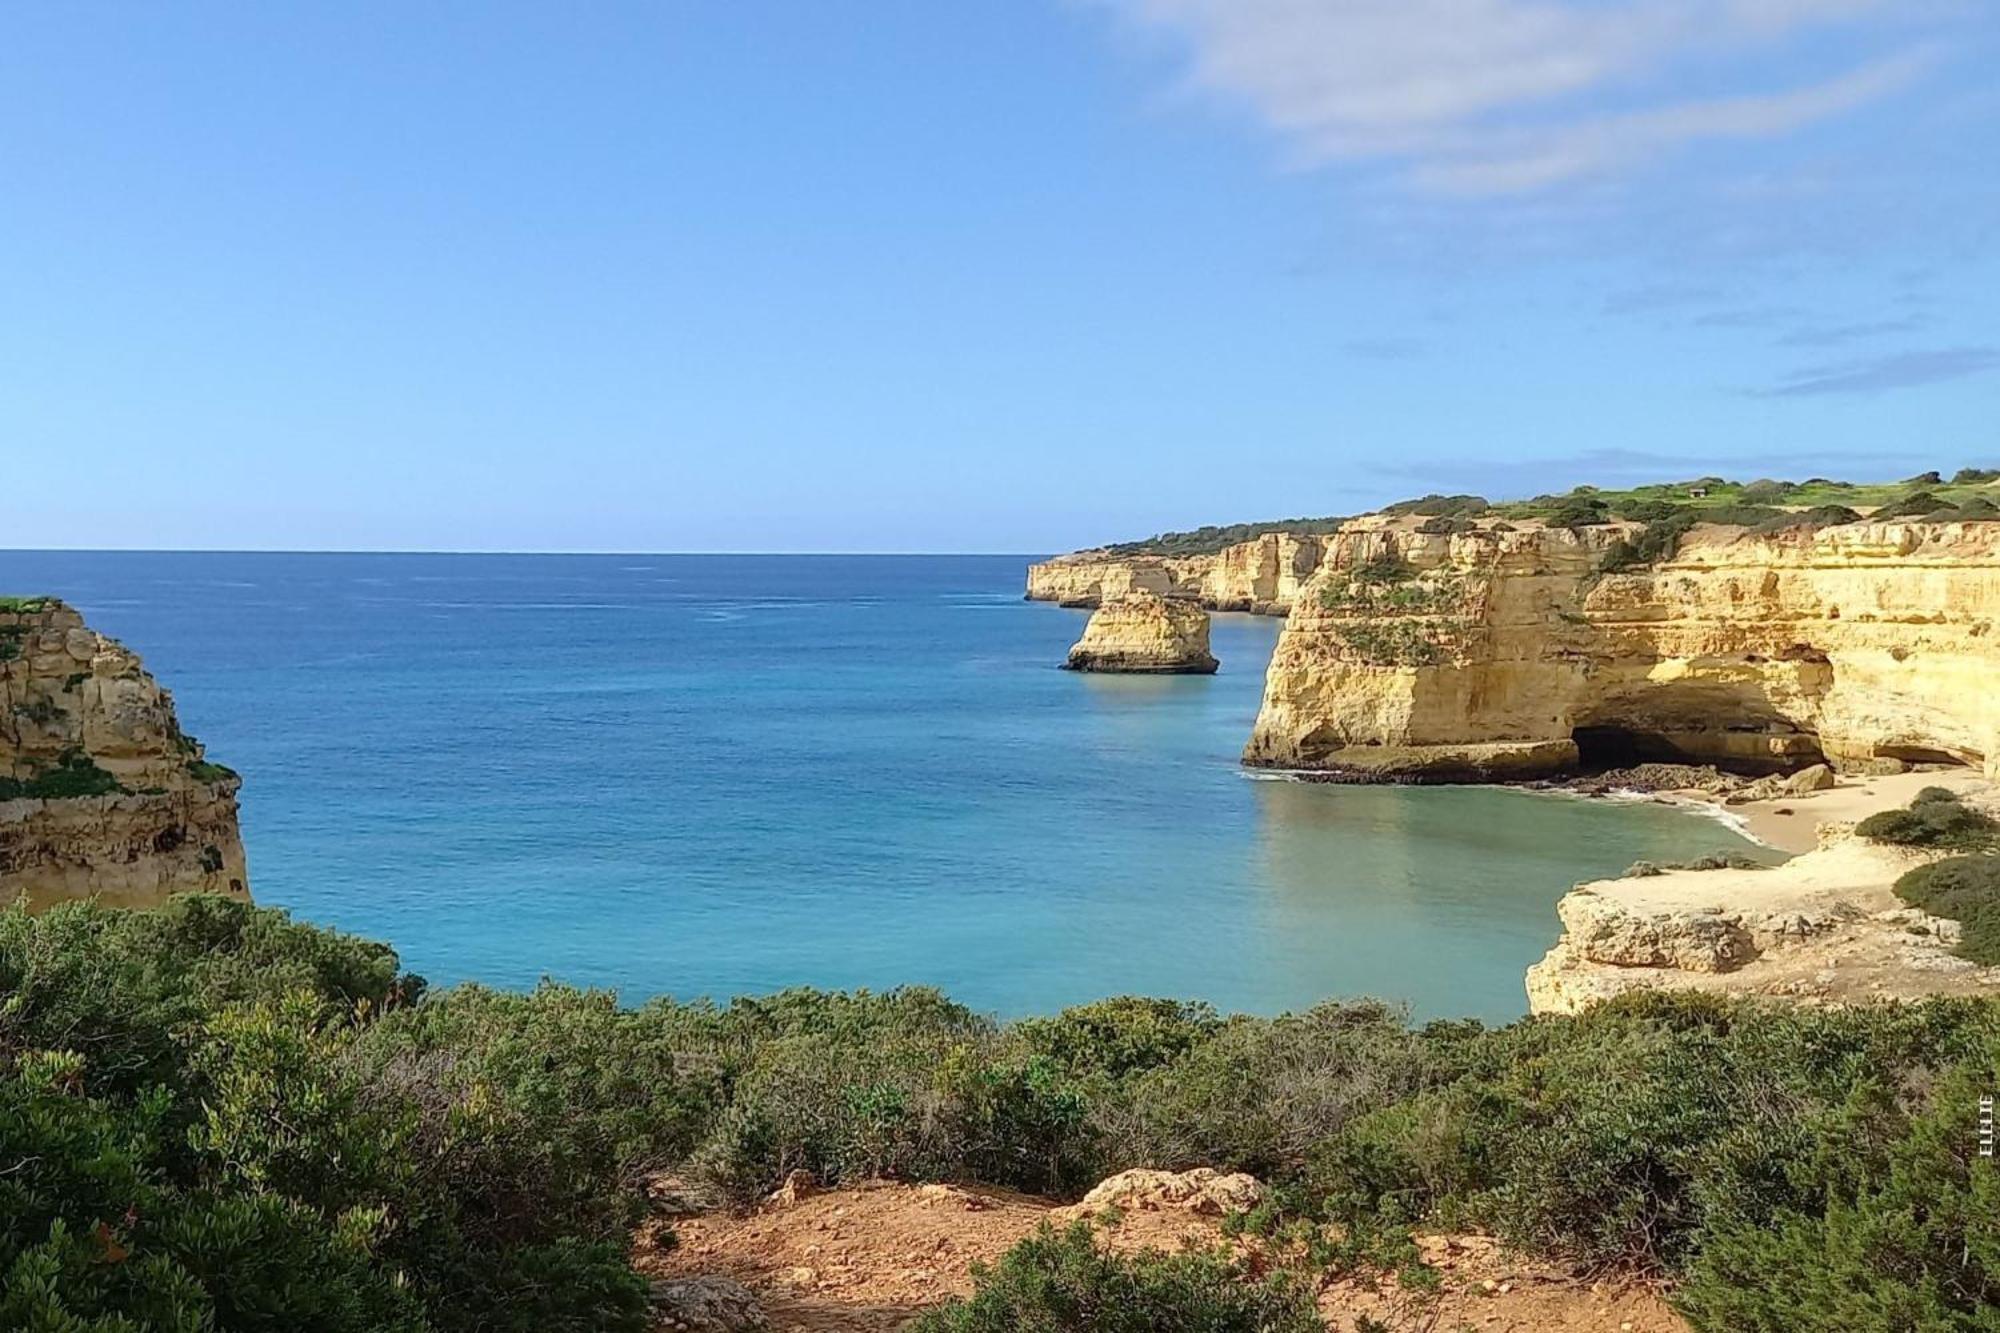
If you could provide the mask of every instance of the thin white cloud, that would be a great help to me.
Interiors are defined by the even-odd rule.
[[[1661,97],[1655,90],[1676,66],[1764,52],[1837,23],[1896,8],[1885,0],[1546,0],[1096,0],[1143,27],[1175,33],[1187,42],[1192,86],[1248,106],[1308,164],[1363,160],[1395,161],[1417,185],[1452,193],[1520,193],[1616,169],[1695,141],[1779,136],[1874,101],[1910,83],[1932,58],[1927,49],[1910,49],[1798,86],[1749,88],[1724,96]],[[1651,93],[1655,100],[1633,107],[1631,100]]]

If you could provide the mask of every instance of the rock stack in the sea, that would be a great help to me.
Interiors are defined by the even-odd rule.
[[[180,730],[171,699],[126,647],[89,629],[75,610],[52,598],[0,598],[0,903],[25,895],[32,908],[83,896],[130,907],[156,904],[172,893],[201,890],[247,897],[247,875],[238,823],[237,774],[207,760],[200,743]]]
[[[1117,673],[1212,674],[1219,664],[1211,652],[1208,614],[1194,601],[1137,591],[1105,602],[1094,611],[1080,640],[1071,648],[1065,665],[1070,670]]]

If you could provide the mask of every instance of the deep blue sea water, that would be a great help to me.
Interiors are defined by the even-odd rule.
[[[175,694],[183,724],[247,777],[242,806],[254,897],[312,920],[395,942],[409,967],[435,980],[528,985],[544,974],[640,997],[931,983],[980,1008],[1012,1016],[1126,991],[1205,998],[1225,1008],[1271,1013],[1332,996],[1372,994],[1408,1002],[1420,1014],[1511,1018],[1525,1009],[1521,973],[1556,937],[1555,901],[1570,885],[1643,859],[1672,859],[1745,844],[1718,822],[1685,812],[1502,790],[1331,787],[1254,777],[1238,768],[1278,621],[1217,616],[1214,678],[1114,678],[1056,670],[1084,614],[1020,600],[1026,557],[495,556],[0,552],[0,592],[59,594],[137,650]]]

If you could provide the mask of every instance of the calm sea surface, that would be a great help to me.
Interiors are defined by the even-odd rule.
[[[1489,789],[1340,788],[1253,777],[1238,768],[1278,621],[1217,616],[1215,678],[1110,678],[1056,670],[1084,614],[1019,600],[1026,557],[457,556],[0,552],[0,592],[58,593],[138,651],[175,694],[183,724],[247,777],[242,804],[254,896],[311,920],[394,941],[409,967],[435,980],[527,985],[544,974],[640,997],[931,983],[976,1006],[1012,1016],[1124,991],[1205,998],[1227,1009],[1274,1012],[1331,996],[1371,994],[1407,1001],[1418,1014],[1508,1018],[1523,1012],[1522,972],[1557,935],[1553,904],[1569,885],[1628,865],[1745,845],[1718,822],[1683,812]]]

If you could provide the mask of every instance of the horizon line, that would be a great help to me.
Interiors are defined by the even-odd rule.
[[[204,554],[340,555],[600,556],[605,557],[846,557],[865,558],[1038,557],[1042,552],[1011,550],[976,550],[954,551],[920,550],[684,550],[485,548],[374,548],[154,547],[59,546],[55,547],[0,547],[0,556],[26,554]]]

